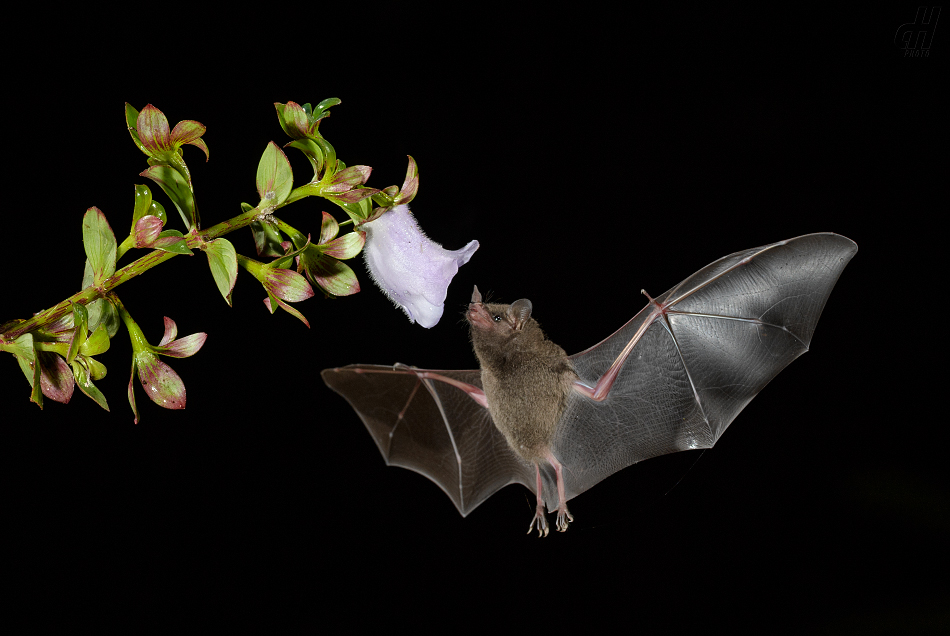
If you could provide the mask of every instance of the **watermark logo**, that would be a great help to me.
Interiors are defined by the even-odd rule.
[[[941,9],[941,6],[933,6],[929,8],[921,5],[917,10],[915,21],[901,25],[897,30],[894,41],[896,46],[904,51],[904,57],[929,57],[930,50]]]

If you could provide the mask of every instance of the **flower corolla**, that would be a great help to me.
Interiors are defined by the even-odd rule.
[[[426,237],[406,204],[394,207],[372,221],[361,224],[359,229],[366,232],[366,242],[363,252],[366,265],[374,281],[390,299],[404,310],[411,322],[417,322],[426,329],[437,324],[442,315],[448,286],[462,264],[467,263],[480,244],[473,240],[460,250],[450,251]]]

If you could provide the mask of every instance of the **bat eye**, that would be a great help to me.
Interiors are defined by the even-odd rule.
[[[494,314],[493,319],[496,322],[500,322],[501,320],[501,316],[499,315],[495,315]]]

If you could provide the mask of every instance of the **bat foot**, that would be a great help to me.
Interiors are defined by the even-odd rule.
[[[549,535],[549,527],[543,508],[538,507],[536,513],[529,526],[527,534],[531,534],[533,530],[537,529],[539,533],[539,538]]]
[[[562,532],[567,532],[569,522],[573,522],[575,520],[568,510],[566,504],[562,504],[562,506],[558,508],[556,526],[557,531]]]

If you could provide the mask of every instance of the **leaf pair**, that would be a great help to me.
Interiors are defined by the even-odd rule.
[[[167,118],[160,110],[149,104],[140,112],[126,102],[125,108],[126,122],[131,136],[139,149],[148,156],[149,168],[139,174],[155,181],[165,192],[176,206],[188,231],[199,228],[200,224],[190,173],[184,160],[181,147],[187,143],[202,150],[208,160],[209,152],[207,145],[201,138],[207,128],[195,120],[183,120],[170,130]]]
[[[106,367],[92,357],[109,350],[110,341],[106,326],[102,324],[90,335],[88,331],[88,311],[82,304],[71,303],[72,313],[51,324],[48,329],[22,335],[9,345],[0,345],[0,350],[10,351],[16,356],[21,369],[32,387],[31,400],[42,408],[44,397],[63,403],[68,403],[77,384],[82,392],[108,411],[107,400],[91,381],[106,377]]]
[[[153,249],[159,249],[170,253],[193,255],[192,251],[188,248],[183,234],[177,230],[161,230],[167,221],[167,216],[163,206],[152,198],[151,190],[145,185],[136,185],[132,227],[129,238],[119,247],[120,255],[131,247]]]

